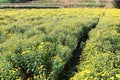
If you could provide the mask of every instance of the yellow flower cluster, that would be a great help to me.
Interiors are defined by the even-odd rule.
[[[82,58],[81,56],[80,64],[78,66],[78,72],[70,79],[73,80],[85,80],[83,79],[92,80],[110,80],[119,80],[120,78],[119,69],[120,71],[120,65],[118,65],[120,61],[120,48],[119,50],[120,44],[120,11],[119,9],[108,9],[103,12],[103,15],[100,16],[99,21],[95,29],[91,30],[89,34],[89,39],[86,43],[86,45],[83,51]],[[84,73],[84,72],[86,69],[90,71],[92,72],[90,73]],[[86,74],[88,76],[83,76]],[[82,60],[83,59],[85,60]]]
[[[28,54],[29,53],[28,49],[27,51],[23,51],[21,55]]]
[[[0,61],[1,63],[5,61],[9,63],[0,64],[0,80],[1,78],[1,74],[3,75],[2,79],[4,80],[8,80],[10,79],[15,80],[22,80],[22,76],[15,78],[9,74],[9,79],[6,77],[6,74],[11,73],[11,74],[15,74],[15,77],[22,73],[14,67],[22,66],[22,70],[24,68],[27,72],[31,71],[33,73],[32,77],[36,80],[43,80],[50,79],[46,77],[50,77],[51,80],[55,80],[54,78],[60,73],[64,67],[63,66],[69,61],[72,56],[72,52],[77,46],[77,44],[78,38],[82,39],[85,32],[93,28],[98,22],[97,30],[92,30],[90,34],[90,41],[88,40],[91,44],[87,44],[88,47],[93,49],[85,49],[86,58],[86,62],[80,65],[80,72],[76,73],[77,77],[76,76],[71,79],[76,80],[77,80],[81,79],[86,80],[92,79],[97,80],[97,77],[102,77],[101,80],[107,75],[112,79],[115,79],[112,77],[119,78],[119,74],[109,76],[108,72],[106,70],[106,74],[102,72],[102,68],[106,68],[103,71],[107,68],[112,66],[112,64],[111,64],[107,67],[104,66],[104,64],[108,65],[108,62],[104,63],[104,61],[109,61],[108,57],[112,56],[110,60],[112,60],[113,55],[100,55],[99,49],[100,50],[102,51],[109,50],[108,53],[113,52],[117,53],[120,51],[115,50],[115,52],[111,46],[112,45],[106,46],[106,45],[110,43],[109,41],[104,43],[104,39],[102,44],[102,48],[101,49],[100,43],[96,43],[100,37],[104,38],[111,37],[106,35],[107,34],[119,36],[116,26],[119,25],[120,17],[119,12],[120,14],[120,10],[114,9],[86,9],[88,8],[82,9],[78,9],[80,8],[74,9],[59,9],[23,9],[21,10],[5,9],[0,10]],[[117,47],[117,40],[112,43],[116,45],[113,47]],[[114,24],[115,28],[108,28],[107,26],[113,26]],[[11,71],[9,68],[10,65],[13,69]],[[97,64],[97,61],[100,61],[99,64]],[[31,79],[31,75],[28,79],[29,80]],[[91,40],[91,38],[93,38],[96,40]],[[111,41],[114,38],[110,38]],[[103,67],[99,66],[103,64]],[[92,53],[90,54],[86,54],[88,53]],[[119,60],[117,57],[117,61]],[[42,63],[41,65],[38,63]],[[105,28],[102,27],[106,26]]]

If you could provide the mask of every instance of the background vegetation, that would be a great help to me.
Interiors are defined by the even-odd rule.
[[[31,0],[0,0],[0,3],[15,3],[22,2],[33,1]]]
[[[1,0],[0,2],[2,6],[2,4],[6,5],[6,8],[8,5],[8,9],[11,5],[13,6],[17,5],[18,7],[24,5],[25,6],[29,6],[27,5],[33,6],[34,9],[34,6],[49,6],[56,7],[54,6],[63,7],[105,7],[106,3],[106,1],[104,0],[97,1],[93,0]],[[13,3],[15,4],[10,4]],[[8,4],[5,4],[6,3]]]
[[[120,8],[120,0],[113,0],[113,4],[116,8]]]

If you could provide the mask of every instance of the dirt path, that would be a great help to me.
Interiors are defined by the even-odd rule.
[[[82,39],[81,36],[78,40],[78,43],[76,49],[73,51],[72,56],[72,57],[67,63],[64,67],[64,68],[59,75],[59,78],[56,80],[68,80],[72,77],[74,76],[75,72],[77,72],[77,68],[75,67],[79,64],[80,60],[80,57],[82,53],[84,47],[86,43],[86,41],[89,37],[88,36],[89,31],[90,31],[95,28],[96,28],[96,27],[99,22],[99,18],[98,17],[98,22],[97,23],[93,23],[93,25],[91,29],[88,29],[87,33],[85,28],[84,30],[84,27],[82,31],[84,32],[84,36],[83,34]]]

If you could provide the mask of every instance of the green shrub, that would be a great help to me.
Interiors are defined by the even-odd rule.
[[[0,3],[15,3],[22,2],[33,1],[31,0],[0,0]]]
[[[113,0],[113,4],[116,8],[120,8],[120,0]]]
[[[80,57],[80,64],[77,66],[78,70],[78,71],[73,78],[69,79],[72,80],[108,80],[119,80],[120,78],[120,64],[119,66],[120,58],[120,42],[119,25],[119,19],[120,19],[119,15],[119,11],[115,11],[115,13],[114,14],[114,10],[110,10],[105,12],[106,15],[100,18],[97,27],[89,32],[89,38],[86,43],[85,47],[81,56]],[[116,15],[118,17],[113,17]],[[114,19],[114,23],[113,21]]]
[[[80,9],[65,9],[53,10],[47,9],[49,10],[39,9],[34,9],[28,10],[24,9],[26,10],[1,10],[0,13],[0,42],[0,79],[3,80],[28,80],[41,80],[56,80],[63,69],[65,65],[72,56],[72,52],[74,51],[77,46],[79,38],[82,39],[85,32],[94,27],[98,21],[98,16],[103,11],[99,11],[99,12],[95,10],[98,13],[94,13],[94,9],[93,11],[86,9],[78,10]]]
[[[10,0],[0,0],[0,3],[10,3]]]

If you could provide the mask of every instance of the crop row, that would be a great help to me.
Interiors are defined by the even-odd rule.
[[[120,22],[119,24],[120,18],[120,10],[108,9],[110,10],[106,10],[104,15],[101,17],[99,22],[96,28],[91,31],[90,31],[89,35],[89,39],[87,40],[86,45],[80,58],[80,64],[76,67],[78,68],[78,72],[75,74],[76,75],[69,80],[119,80],[120,78]]]
[[[72,57],[72,52],[77,46],[78,41],[79,37],[81,39],[85,32],[91,28],[98,23],[98,19],[99,17],[102,13],[103,12],[98,10],[80,9],[68,9],[48,10],[50,9],[43,10],[39,10],[35,9],[27,10],[26,9],[22,10],[11,10],[7,9],[9,10],[0,10],[0,79],[3,80],[34,80],[32,79],[39,80],[56,80],[59,74],[62,70],[67,61]]]

